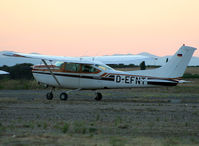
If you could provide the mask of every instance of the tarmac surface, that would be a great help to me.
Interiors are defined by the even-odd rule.
[[[90,91],[85,91],[74,93],[70,93],[68,101],[60,101],[59,96],[60,90],[57,91],[53,100],[46,100],[45,95],[49,90],[0,90],[0,128],[4,130],[0,134],[0,140],[10,137],[14,135],[20,137],[30,135],[40,135],[44,133],[50,133],[59,134],[63,131],[56,127],[63,126],[65,122],[71,125],[67,133],[78,133],[75,129],[75,123],[80,122],[86,129],[85,134],[90,132],[89,128],[93,127],[97,130],[93,133],[110,136],[118,135],[127,136],[131,135],[144,136],[153,136],[157,137],[162,136],[178,136],[185,137],[190,136],[199,137],[199,94],[179,93],[166,93],[167,89],[163,89],[162,93],[158,91],[160,89],[143,89],[143,93],[141,90],[127,89],[122,90],[106,90],[102,91],[103,97],[102,101],[95,101],[94,99],[95,93]]]

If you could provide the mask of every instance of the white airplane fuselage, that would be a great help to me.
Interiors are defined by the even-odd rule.
[[[160,85],[167,86],[173,86],[177,85],[178,81],[177,79],[160,78],[144,76],[140,75],[134,75],[131,73],[121,71],[111,70],[107,71],[100,70],[99,69],[97,73],[84,73],[82,72],[72,73],[64,71],[54,70],[53,71],[54,67],[52,67],[53,73],[59,82],[61,86],[62,87],[70,89],[79,89],[77,88],[86,89],[104,89],[123,88],[144,87],[151,87]],[[33,75],[34,77],[38,82],[46,84],[52,86],[59,87],[59,86],[56,81],[47,69],[38,69],[41,68],[45,68],[45,66],[35,66],[33,69]],[[93,66],[94,68],[94,65],[90,65]]]

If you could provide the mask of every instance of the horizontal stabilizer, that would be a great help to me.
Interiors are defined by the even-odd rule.
[[[179,79],[178,83],[189,83],[193,81],[180,80]]]

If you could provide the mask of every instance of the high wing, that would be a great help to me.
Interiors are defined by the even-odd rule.
[[[101,62],[105,64],[132,64],[143,61],[144,60],[150,59],[150,57],[139,55],[118,55],[114,56],[104,56],[88,57],[82,57],[86,59],[87,59],[91,58],[90,59]]]
[[[61,61],[75,63],[83,63],[92,64],[96,62],[100,62],[106,64],[134,64],[134,61],[138,61],[150,58],[145,56],[139,55],[127,55],[109,56],[105,56],[87,57],[74,57],[56,56],[51,56],[45,55],[33,54],[17,53],[10,52],[2,54],[6,56],[16,57],[20,57],[36,59],[46,60],[53,61]]]
[[[0,74],[8,74],[10,73],[0,70]]]

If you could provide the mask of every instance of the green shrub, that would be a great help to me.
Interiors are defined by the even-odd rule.
[[[74,127],[74,132],[76,133],[80,133],[85,134],[87,129],[85,125],[85,123],[81,122],[74,122],[73,129]]]
[[[62,132],[65,133],[67,133],[68,129],[69,131],[70,124],[66,123],[65,122],[62,128]]]
[[[126,142],[124,139],[117,137],[111,137],[109,143],[113,146],[125,146]]]
[[[2,135],[6,130],[6,128],[2,125],[4,124],[0,123],[0,135]]]
[[[97,131],[98,129],[94,127],[89,127],[88,129],[89,133],[97,133]]]

